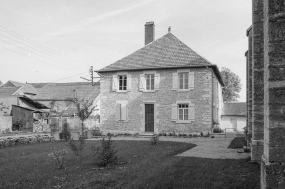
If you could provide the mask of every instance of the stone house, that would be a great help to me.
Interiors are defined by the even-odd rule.
[[[145,25],[145,46],[120,60],[97,71],[101,77],[100,81],[101,101],[101,128],[103,132],[124,133],[159,133],[164,132],[187,133],[199,133],[202,131],[211,131],[213,123],[219,123],[223,105],[222,98],[222,90],[223,82],[218,67],[199,55],[182,42],[169,31],[166,35],[154,41],[154,22],[147,22]]]
[[[220,128],[225,131],[225,129],[234,130],[240,132],[244,131],[244,127],[246,127],[246,110],[247,106],[245,102],[236,102],[232,103],[224,103],[223,114],[222,112],[221,119]]]

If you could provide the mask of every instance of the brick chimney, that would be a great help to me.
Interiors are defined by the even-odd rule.
[[[152,42],[153,40],[154,42],[155,34],[155,30],[154,28],[155,26],[153,21],[149,22],[146,22],[145,27],[145,45],[146,45]]]

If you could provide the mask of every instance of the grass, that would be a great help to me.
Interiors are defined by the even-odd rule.
[[[233,139],[228,147],[228,148],[233,149],[244,148],[242,147],[247,145],[244,137],[237,137]]]
[[[46,143],[6,148],[0,149],[0,169],[1,171],[0,188],[103,188],[128,188],[132,189],[139,188],[208,188],[260,188],[259,181],[259,165],[249,163],[244,160],[218,160],[198,158],[182,157],[173,156],[196,146],[192,144],[172,142],[159,142],[158,145],[150,145],[150,141],[113,141],[118,151],[119,160],[122,164],[100,169],[93,164],[89,148],[92,144],[99,145],[100,141],[88,141],[84,157],[81,164],[75,159],[66,142],[57,142],[56,145],[70,151],[66,157],[66,164],[67,168],[63,170],[56,169],[54,162],[47,154],[51,152],[50,148],[50,144]]]

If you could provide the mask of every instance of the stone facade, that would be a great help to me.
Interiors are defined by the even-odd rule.
[[[252,99],[252,144],[251,142],[252,161],[256,161],[260,162],[263,151],[264,122],[263,118],[264,114],[264,61],[263,38],[263,0],[253,0],[253,14],[252,37],[252,52],[253,50],[252,59],[252,76],[254,81],[252,84],[252,94],[253,92]]]
[[[252,27],[251,27],[247,30],[248,44],[248,50],[246,55],[247,57],[247,128],[248,132],[247,139],[247,143],[248,145],[251,144],[252,132]]]
[[[172,74],[178,71],[175,69],[162,69],[152,70],[161,75],[160,77],[159,89],[154,92],[143,92],[139,90],[140,76],[144,71],[130,71],[126,73],[131,76],[131,89],[126,92],[120,92],[112,91],[112,77],[117,72],[107,72],[101,73],[100,85],[101,89],[101,122],[100,124],[103,132],[122,133],[141,133],[145,132],[144,117],[144,104],[149,103],[154,103],[154,133],[166,132],[195,133],[199,133],[202,131],[207,131],[211,132],[213,117],[219,117],[216,115],[212,117],[213,111],[212,100],[213,84],[214,80],[216,81],[215,75],[210,68],[189,68],[194,74],[194,88],[189,91],[182,91],[172,90]],[[172,121],[172,104],[174,104],[178,101],[191,101],[195,108],[194,115],[195,119],[188,123],[176,123],[176,121]],[[116,102],[127,102],[127,121],[117,121],[115,113],[116,109]],[[219,108],[214,112],[218,115]],[[213,97],[217,100],[217,96]]]
[[[264,0],[264,49],[265,53],[264,60],[264,88],[265,86],[264,95],[264,108],[265,112],[264,119],[264,154],[262,160],[261,169],[262,173],[261,178],[262,188],[285,188],[285,112],[285,79],[284,75],[285,63],[285,8],[285,0],[278,0],[274,1],[270,0]]]
[[[285,0],[253,0],[253,20],[252,45],[253,49],[252,53],[252,71],[250,65],[248,65],[248,74],[253,73],[252,82],[250,80],[250,76],[248,76],[248,113],[248,127],[250,127],[250,116],[252,113],[252,140],[251,157],[253,161],[261,161],[261,188],[268,189],[281,189],[285,188],[285,114],[285,79],[284,75],[285,71],[285,22]],[[252,109],[250,111],[250,93],[252,88]]]

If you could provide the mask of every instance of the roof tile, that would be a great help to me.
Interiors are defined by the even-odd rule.
[[[246,116],[246,102],[236,102],[234,103],[224,103],[224,111],[222,115],[235,116]]]
[[[98,71],[99,72],[127,70],[150,69],[161,68],[189,67],[205,65],[213,65],[207,60],[199,55],[183,43],[170,32],[162,37],[152,42],[135,52],[112,64],[105,67]]]

